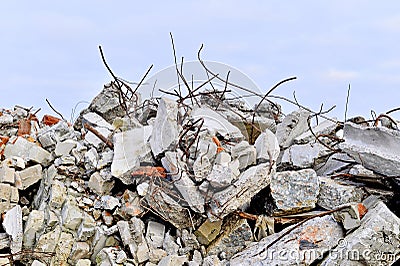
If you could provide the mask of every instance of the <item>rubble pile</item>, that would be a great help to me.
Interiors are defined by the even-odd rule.
[[[143,99],[138,91],[123,94],[121,83],[114,81],[105,86],[73,124],[47,114],[40,121],[32,110],[17,106],[10,110],[0,109],[0,142],[1,160],[0,173],[1,245],[0,266],[15,263],[26,265],[163,265],[316,265],[392,265],[400,255],[400,221],[396,207],[400,177],[400,133],[395,122],[382,115],[372,122],[354,118],[344,122],[326,118],[314,125],[311,118],[320,116],[304,107],[284,116],[279,105],[266,100],[251,108],[241,99],[230,100],[220,91],[207,89],[189,92],[187,96],[169,94]]]

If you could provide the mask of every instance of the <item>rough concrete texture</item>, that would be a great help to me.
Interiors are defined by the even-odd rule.
[[[161,98],[157,111],[157,115],[153,125],[152,133],[150,139],[150,143],[151,149],[153,153],[156,157],[160,155],[160,153],[170,150],[176,145],[179,132],[178,131],[177,117],[178,113],[178,107],[176,102],[171,100],[167,98]]]
[[[134,266],[173,265],[205,266],[210,265],[315,265],[319,263],[332,264],[334,252],[339,251],[344,239],[348,244],[343,250],[365,252],[358,261],[339,260],[340,265],[381,264],[388,265],[390,261],[367,260],[366,252],[398,255],[399,239],[398,199],[400,186],[397,163],[398,132],[395,121],[385,118],[373,128],[360,118],[349,118],[354,122],[362,122],[361,126],[340,122],[336,123],[324,115],[326,120],[313,127],[314,134],[329,134],[318,139],[335,149],[341,148],[349,154],[336,152],[321,145],[307,127],[310,111],[298,110],[287,116],[278,105],[265,98],[257,109],[246,102],[248,98],[234,93],[229,83],[224,91],[216,87],[195,88],[189,93],[183,85],[180,97],[165,93],[159,95],[156,87],[149,98],[143,99],[139,92],[120,87],[114,81],[104,87],[88,108],[83,110],[73,124],[46,114],[40,120],[37,110],[20,107],[0,109],[0,208],[3,230],[0,234],[0,264],[33,265],[116,265]],[[370,199],[362,201],[368,194],[377,195],[383,202]],[[313,117],[325,118],[313,111]]]
[[[317,142],[315,143],[309,143],[302,145],[293,145],[284,151],[281,161],[281,163],[285,165],[289,165],[295,168],[300,168],[302,169],[314,167],[321,158],[322,157],[326,156],[332,152],[322,145]]]
[[[221,219],[233,211],[250,202],[251,198],[255,195],[262,189],[269,185],[271,181],[271,169],[269,164],[262,164],[251,167],[242,173],[234,184],[223,190],[214,194],[213,198],[210,202],[210,209],[207,214],[209,219],[213,221]]]
[[[207,255],[216,255],[221,258],[225,259],[229,259],[235,254],[242,250],[246,247],[254,240],[252,232],[250,227],[246,219],[238,219],[237,217],[233,217],[224,223],[224,232],[208,246],[207,251]]]
[[[362,203],[367,207],[368,211],[366,215],[362,218],[360,227],[349,234],[342,240],[338,244],[329,254],[327,258],[322,261],[321,265],[391,265],[400,257],[400,219],[389,210],[383,202],[372,196]]]
[[[278,141],[280,146],[284,149],[288,147],[293,143],[294,139],[303,133],[308,129],[308,125],[307,120],[310,114],[308,111],[301,109],[293,112],[288,115],[283,119],[282,123],[278,124],[276,134]]]
[[[276,234],[267,237],[237,254],[230,260],[230,265],[310,265],[321,257],[328,250],[336,246],[338,242],[344,237],[344,232],[340,225],[336,223],[334,219],[330,216],[320,217],[308,221],[288,233],[286,233],[292,226]],[[272,242],[285,234],[280,241],[268,247]]]
[[[343,137],[345,142],[341,143],[341,148],[355,160],[366,168],[387,176],[400,176],[400,132],[382,127],[367,127],[351,123],[346,123],[344,127],[344,133]]]
[[[320,185],[319,180],[314,170],[310,169],[306,169],[299,171],[293,171],[277,172],[271,179],[271,193],[276,209],[273,210],[274,214],[291,214],[300,212],[314,208],[316,203]]]
[[[320,192],[318,198],[317,204],[322,207],[328,209],[333,209],[341,205],[348,203],[354,202],[358,203],[362,201],[365,196],[365,192],[360,188],[355,186],[349,185],[341,184],[334,180],[330,178],[326,177],[319,177],[320,185]]]

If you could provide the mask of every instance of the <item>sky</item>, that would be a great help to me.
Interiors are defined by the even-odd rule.
[[[351,85],[347,117],[358,115],[369,117],[372,109],[378,114],[400,106],[400,48],[400,1],[363,1],[349,0],[326,1],[314,0],[292,1],[146,1],[75,1],[5,1],[1,2],[0,31],[0,107],[11,108],[15,105],[40,108],[39,117],[48,114],[56,115],[48,106],[46,99],[68,120],[73,119],[101,90],[112,78],[102,63],[98,48],[101,44],[109,65],[118,76],[138,83],[150,65],[154,65],[149,78],[174,64],[173,52],[169,32],[173,34],[177,56],[187,61],[196,60],[199,48],[203,44],[202,59],[226,64],[247,75],[263,94],[279,81],[294,76],[298,78],[279,86],[273,93],[293,100],[294,91],[298,102],[318,112],[322,102],[326,108],[337,106],[328,116],[344,119],[347,90]],[[283,106],[283,112],[287,113],[297,108],[278,100]],[[394,118],[400,117],[399,113],[393,113]]]

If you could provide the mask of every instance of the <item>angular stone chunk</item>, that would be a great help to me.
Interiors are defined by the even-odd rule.
[[[239,219],[236,217],[231,217],[224,225],[224,230],[222,234],[214,241],[208,246],[207,251],[207,255],[217,255],[225,259],[229,259],[235,254],[247,247],[254,240],[253,236],[252,231],[246,219]]]
[[[293,171],[277,172],[271,179],[271,194],[277,209],[273,211],[276,214],[291,214],[313,209],[317,201],[317,197],[319,193],[319,180],[314,170],[310,169],[303,169],[305,170]]]
[[[193,233],[196,235],[197,239],[200,244],[206,245],[210,244],[210,242],[214,240],[220,232],[222,224],[222,220],[217,220],[219,221],[212,222],[208,219]]]
[[[179,154],[174,152],[167,152],[161,161],[164,167],[171,175],[174,182],[174,185],[179,192],[182,196],[187,202],[191,209],[197,212],[202,213],[204,212],[204,198],[193,181],[190,178],[187,173],[181,165],[184,163],[179,160]]]
[[[17,205],[10,210],[5,213],[2,225],[6,232],[10,237],[10,247],[11,253],[15,254],[21,251],[22,250],[23,236],[22,212],[21,206]],[[19,255],[13,258],[18,260]]]
[[[317,125],[312,128],[313,131],[316,136],[323,134],[329,134],[333,131],[334,131],[338,124],[334,122],[329,120],[324,120]],[[307,130],[307,131],[303,133],[299,136],[294,139],[294,143],[299,144],[304,144],[309,142],[313,140],[315,140],[315,136],[309,131],[311,130]]]
[[[271,180],[270,174],[271,170],[269,164],[262,164],[251,167],[242,173],[234,184],[225,189],[214,194],[210,203],[210,209],[207,214],[209,219],[213,221],[221,219],[230,213],[236,210],[242,206],[250,202],[252,197],[258,193],[262,189],[269,185]]]
[[[329,253],[327,258],[320,264],[324,266],[333,265],[356,265],[356,262],[366,265],[393,265],[400,256],[400,218],[393,214],[382,201],[373,196],[371,196],[362,203],[367,207],[368,211],[361,221],[361,226],[349,234]]]
[[[133,181],[129,175],[129,171],[131,171],[140,166],[140,162],[148,160],[149,156],[151,159],[151,151],[148,143],[148,139],[152,130],[152,126],[144,126],[146,127],[136,128],[131,130],[118,133],[114,135],[114,155],[113,160],[111,166],[111,171],[112,175],[119,178],[126,184],[131,184]]]
[[[153,247],[158,248],[162,247],[163,242],[164,238],[165,231],[165,227],[163,224],[152,221],[149,221],[147,225],[146,237],[148,240],[147,242]]]
[[[386,176],[394,176],[392,177],[400,176],[400,132],[382,127],[366,127],[352,123],[345,123],[343,137],[345,142],[341,143],[340,147],[355,160],[366,168]]]
[[[103,178],[100,174],[99,172],[96,172],[91,175],[88,183],[88,187],[100,195],[104,195],[110,193],[112,189],[114,186],[115,181],[113,180],[108,181]]]
[[[276,134],[279,144],[284,149],[288,147],[293,143],[294,139],[303,133],[308,129],[308,125],[307,120],[310,114],[310,112],[303,109],[299,109],[291,113],[285,117],[281,123],[277,125],[277,129]]]
[[[234,256],[230,261],[230,265],[241,265],[245,266],[260,265],[310,265],[317,260],[324,256],[325,252],[336,246],[338,242],[344,237],[344,232],[340,225],[330,216],[325,216],[312,219],[306,222],[299,227],[294,229],[277,242],[267,249],[267,246],[294,226],[291,226],[278,233],[268,236]],[[330,265],[338,265],[336,264],[327,264]]]
[[[70,139],[65,140],[65,141],[57,143],[56,146],[55,151],[54,151],[56,156],[64,156],[69,155],[73,148],[75,148],[77,145],[77,141]]]
[[[34,210],[32,210],[28,217],[28,219],[25,225],[23,240],[24,247],[29,249],[33,248],[34,245],[39,237],[41,232],[43,229],[45,216],[44,211]]]
[[[232,159],[237,159],[239,162],[239,169],[242,170],[246,168],[247,166],[254,165],[256,162],[256,149],[255,147],[250,145],[247,141],[241,141],[241,142],[234,146],[231,151]]]
[[[317,204],[322,207],[328,209],[333,209],[339,206],[344,204],[353,202],[360,203],[363,199],[365,193],[362,188],[356,187],[356,186],[340,184],[334,180],[330,178],[324,177],[319,177],[320,183],[320,195],[319,193]]]
[[[0,182],[5,183],[13,184],[15,183],[15,179],[14,175],[15,173],[15,169],[13,168],[11,168],[5,165],[4,164],[1,168],[0,166]]]
[[[112,133],[113,129],[112,125],[110,124],[103,118],[99,115],[95,113],[87,113],[83,115],[83,123],[87,123],[100,133],[102,135],[107,138]],[[101,143],[102,145],[103,141],[93,133],[89,130],[85,135],[85,140],[90,144],[97,148]]]
[[[191,117],[196,120],[197,119],[202,118],[204,119],[203,128],[207,128],[213,136],[217,133],[227,140],[232,140],[230,139],[239,140],[243,140],[244,138],[239,128],[233,125],[225,118],[222,115],[207,107],[202,107],[192,110]]]
[[[26,161],[32,161],[40,164],[44,166],[48,166],[52,160],[52,156],[49,152],[42,148],[37,144],[29,141],[22,137],[18,137],[15,142],[9,141],[6,146],[4,150],[4,157],[9,158],[15,156],[23,158]]]
[[[282,164],[286,164],[298,168],[310,168],[317,164],[318,160],[332,152],[322,145],[317,142],[315,143],[311,143],[300,145],[293,145],[286,149],[283,154],[281,161]]]
[[[178,135],[179,135],[177,119],[178,111],[178,107],[176,102],[170,99],[166,98],[161,98],[157,111],[157,115],[153,125],[153,130],[150,139],[150,143],[151,149],[155,157],[157,157],[162,153],[169,150],[173,150],[178,140]]]
[[[42,166],[39,164],[32,166],[25,169],[21,171],[17,171],[15,174],[17,179],[19,179],[22,183],[22,185],[21,189],[24,190],[37,182],[42,179]]]
[[[277,138],[273,132],[268,129],[267,129],[259,135],[256,140],[254,144],[254,145],[256,149],[257,156],[257,160],[259,160],[262,162],[270,162],[268,161],[276,162],[280,152],[280,149],[279,144]]]

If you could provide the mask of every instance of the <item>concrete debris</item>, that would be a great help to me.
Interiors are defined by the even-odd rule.
[[[294,229],[291,227],[287,228],[280,232],[267,237],[237,254],[230,260],[230,265],[310,265],[324,256],[325,252],[333,248],[337,245],[338,241],[342,240],[344,236],[344,232],[340,225],[330,216],[321,217],[317,217],[306,222],[299,227]],[[269,248],[266,247],[279,237],[283,238]],[[288,233],[289,229],[293,230]]]
[[[326,177],[319,177],[320,185],[320,192],[318,198],[317,204],[322,207],[326,209],[333,209],[341,205],[353,202],[361,202],[365,197],[365,193],[361,188],[351,185],[341,184],[336,181]]]
[[[160,101],[157,111],[157,115],[153,126],[153,130],[150,139],[150,145],[154,156],[158,157],[162,153],[166,151],[173,150],[175,145],[177,144],[177,140],[179,133],[178,125],[177,121],[178,111],[178,106],[176,102],[172,100],[163,97]]]
[[[276,162],[280,152],[279,144],[277,139],[274,133],[268,129],[259,135],[254,144],[255,148],[256,148],[257,160],[260,162]]]
[[[222,137],[227,140],[243,140],[244,137],[239,129],[233,125],[225,118],[217,112],[207,107],[195,108],[191,113],[191,117],[195,120],[201,118],[204,120],[203,127],[208,129],[212,136],[218,133]]]
[[[246,219],[238,219],[237,217],[233,217],[224,223],[224,232],[214,241],[208,246],[207,251],[207,255],[216,255],[220,258],[225,259],[230,259],[232,256],[241,251],[254,241],[254,239],[251,228],[248,223]]]
[[[311,113],[302,109],[298,110],[293,112],[288,115],[283,119],[282,123],[278,124],[276,134],[279,144],[283,148],[287,148],[293,143],[294,139],[304,133],[308,128],[308,124],[307,120]]]
[[[127,265],[199,266],[216,265],[338,265],[391,265],[399,256],[399,210],[400,173],[399,132],[396,122],[381,114],[374,123],[356,117],[342,122],[302,108],[287,115],[282,112],[280,105],[265,98],[257,105],[246,103],[247,98],[234,94],[230,83],[225,90],[205,86],[188,91],[183,86],[179,94],[165,93],[160,97],[156,87],[150,97],[144,98],[137,90],[133,90],[120,80],[107,84],[73,123],[47,114],[40,120],[32,109],[18,106],[11,109],[0,108],[0,211],[3,230],[0,234],[0,264],[33,265]],[[311,116],[323,121],[314,126]],[[355,258],[334,255],[350,254],[359,256]]]
[[[344,133],[343,137],[345,141],[341,145],[342,149],[355,160],[366,168],[386,176],[395,177],[400,175],[400,132],[382,127],[367,127],[351,123],[346,123],[344,126]]]
[[[23,235],[22,212],[21,208],[19,205],[17,205],[5,213],[2,224],[5,231],[10,237],[10,249],[12,254],[18,254],[22,249],[23,243],[23,239],[24,235]],[[18,255],[16,259],[20,259]]]
[[[239,176],[238,180],[227,188],[214,194],[210,204],[210,209],[207,214],[210,220],[213,221],[219,220],[248,203],[250,202],[251,198],[257,194],[262,189],[268,186],[271,181],[271,169],[269,164],[261,164],[249,168]]]
[[[274,215],[290,214],[307,211],[313,209],[316,204],[320,186],[319,180],[314,170],[310,169],[303,169],[305,170],[278,172],[272,176],[270,188],[271,188],[271,196],[276,207],[273,211]]]
[[[148,143],[148,139],[152,131],[152,126],[144,126],[146,127],[136,128],[131,130],[118,133],[114,135],[114,155],[113,160],[111,166],[111,171],[112,175],[120,179],[126,184],[131,184],[134,182],[133,178],[128,174],[132,171],[139,167],[141,162],[149,162],[151,158],[151,153],[150,147]]]
[[[332,152],[318,142],[316,143],[309,143],[302,145],[293,145],[286,149],[284,152],[280,163],[285,166],[290,165],[291,167],[299,169],[312,168],[325,156],[329,155]]]
[[[372,195],[363,202],[368,211],[361,221],[361,225],[349,234],[343,239],[338,244],[328,255],[320,265],[354,265],[355,262],[362,262],[366,265],[392,265],[399,259],[400,255],[399,244],[400,246],[400,219],[390,211],[384,203]]]

